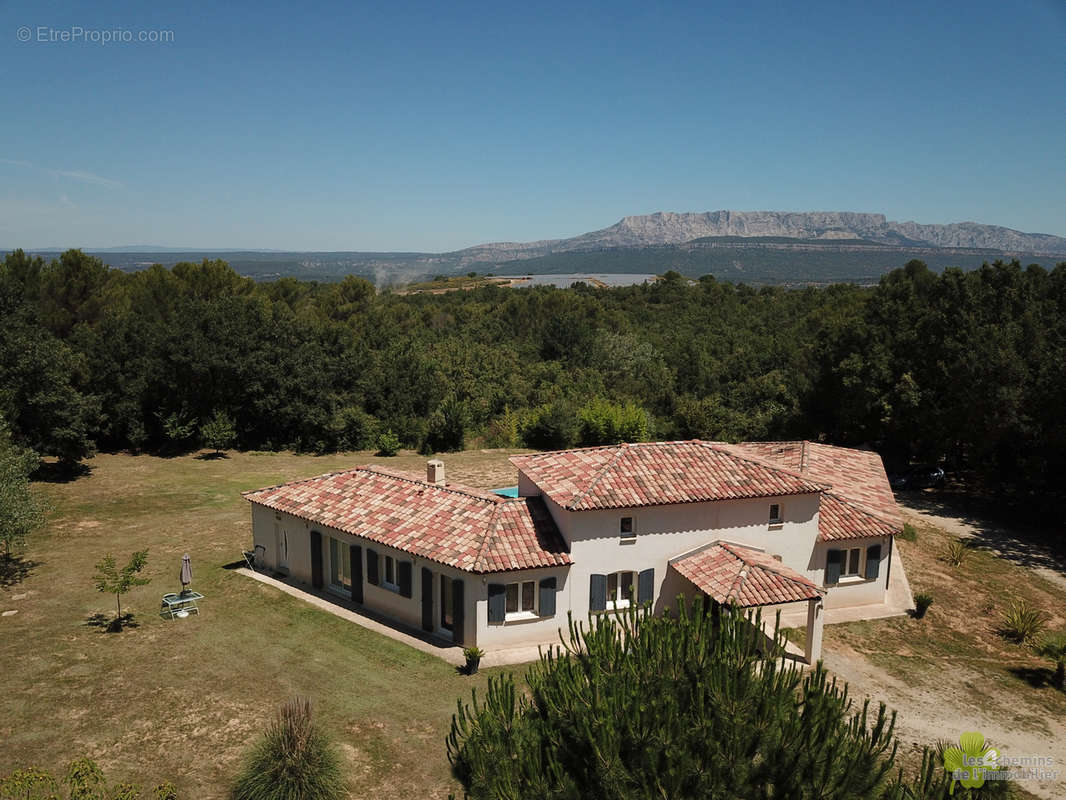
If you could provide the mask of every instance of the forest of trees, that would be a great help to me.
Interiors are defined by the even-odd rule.
[[[938,275],[916,260],[885,276],[875,289],[841,284],[822,289],[752,288],[704,277],[693,285],[674,272],[653,284],[611,289],[483,288],[437,295],[382,292],[358,277],[326,285],[287,279],[255,284],[216,260],[124,273],[74,249],[49,263],[15,250],[0,265],[0,412],[16,444],[73,465],[98,449],[171,452],[195,448],[205,423],[231,424],[238,448],[314,451],[376,448],[379,437],[390,431],[404,446],[439,452],[473,445],[555,447],[631,439],[711,438],[724,440],[802,438],[876,448],[896,467],[912,460],[941,462],[980,489],[1032,506],[1064,496],[1058,477],[1066,472],[1066,262],[1051,270],[998,262],[967,273],[951,268]]]

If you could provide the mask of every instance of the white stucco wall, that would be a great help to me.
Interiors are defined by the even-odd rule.
[[[583,618],[588,614],[590,575],[655,569],[655,611],[675,604],[676,596],[684,590],[684,580],[667,568],[670,560],[717,540],[727,540],[756,547],[781,557],[783,563],[814,580],[819,569],[814,556],[818,527],[818,494],[806,494],[781,497],[682,504],[624,509],[569,512],[544,496],[545,501],[571,551],[570,589],[571,607],[576,618]],[[634,517],[635,541],[627,542],[620,539],[619,526],[623,516]],[[778,525],[769,525],[769,508],[772,502],[780,505],[783,522]]]
[[[264,559],[268,567],[277,569],[277,561],[274,528],[275,523],[283,527],[288,536],[288,574],[291,581],[308,585],[312,584],[310,534],[312,528],[323,534],[323,591],[341,605],[352,605],[349,593],[337,594],[330,590],[330,553],[328,537],[339,539],[346,547],[356,543],[363,548],[363,580],[364,606],[394,619],[410,628],[421,630],[422,594],[421,567],[426,566],[434,573],[433,604],[435,625],[439,624],[440,615],[439,576],[443,575],[464,581],[464,642],[468,645],[476,642],[478,599],[488,591],[478,576],[325,526],[311,523],[252,503],[253,542],[266,548]],[[379,586],[371,585],[366,580],[366,553],[368,547],[380,556],[391,555],[398,561],[412,561],[412,598],[405,598],[397,592],[380,585],[384,577],[383,569],[379,571]],[[445,642],[451,634],[438,628],[433,633]]]
[[[570,567],[553,567],[474,576],[477,588],[477,646],[488,649],[494,649],[539,644],[555,644],[559,642],[559,632],[567,633],[568,625],[567,613],[570,608],[572,583],[570,579]],[[532,581],[538,582],[545,577],[556,577],[556,612],[554,616],[531,619],[506,620],[501,624],[488,622],[488,585]]]

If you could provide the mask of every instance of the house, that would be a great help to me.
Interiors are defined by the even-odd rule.
[[[806,604],[808,661],[820,656],[823,608],[871,606],[885,602],[901,519],[879,455],[806,441],[731,444],[699,441],[624,444],[511,457],[518,474],[517,497],[447,483],[441,460],[428,461],[426,477],[366,465],[245,493],[252,506],[253,535],[270,568],[336,597],[448,641],[490,650],[557,641],[559,628],[566,629],[568,611],[581,620],[589,614],[648,603],[658,613],[676,603],[677,596],[767,610]]]

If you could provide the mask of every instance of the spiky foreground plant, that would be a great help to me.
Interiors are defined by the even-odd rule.
[[[680,603],[676,617],[644,615],[634,610],[623,616],[603,616],[585,626],[572,624],[563,655],[545,654],[527,672],[529,692],[519,692],[511,675],[491,678],[485,699],[458,705],[447,744],[453,771],[471,799],[596,798],[619,800],[662,798],[788,798],[792,800],[840,800],[947,796],[947,783],[930,768],[926,785],[912,789],[895,776],[894,714],[851,701],[846,687],[829,678],[820,665],[805,675],[794,663],[763,658],[783,645],[778,633],[769,643],[758,629],[760,621],[735,610],[708,613]]]
[[[230,795],[235,800],[336,800],[345,796],[346,789],[340,756],[328,738],[313,722],[310,703],[305,699],[296,698],[286,703],[281,709],[278,717],[260,741],[253,747]]]

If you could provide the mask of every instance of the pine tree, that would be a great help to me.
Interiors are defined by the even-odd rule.
[[[484,699],[458,705],[446,746],[455,775],[471,798],[605,798],[612,800],[664,798],[775,798],[814,799],[939,797],[946,784],[933,774],[922,794],[915,794],[893,774],[897,744],[893,734],[895,717],[881,704],[875,711],[867,700],[858,705],[819,665],[806,676],[794,663],[764,656],[781,651],[781,637],[769,640],[756,631],[760,620],[731,609],[709,614],[680,602],[676,616],[650,616],[634,610],[623,616],[604,616],[586,625],[572,623],[564,654],[547,653],[527,671],[528,693],[518,691],[512,675],[491,678]]]

